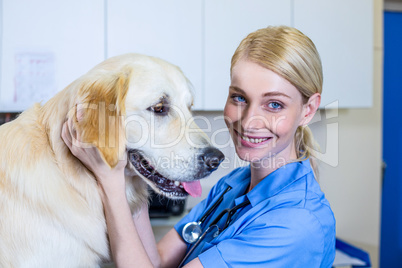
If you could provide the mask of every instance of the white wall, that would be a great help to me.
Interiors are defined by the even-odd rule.
[[[375,0],[375,19],[373,52],[374,56],[373,107],[369,109],[344,109],[329,111],[322,110],[315,123],[311,124],[311,128],[324,153],[330,158],[320,164],[320,184],[332,207],[337,221],[337,236],[370,252],[373,267],[378,267],[378,257],[380,230],[381,178],[382,150],[382,72],[383,50],[382,24],[383,18],[383,0]],[[198,121],[201,127],[206,129],[212,139],[222,150],[228,158],[216,172],[209,178],[202,181],[203,189],[203,197],[196,199],[192,198],[188,199],[188,206],[192,207],[203,198],[218,179],[227,173],[238,163],[234,158],[235,154],[232,146],[222,146],[228,142],[229,137],[222,119],[216,119],[222,116],[222,112],[197,112],[194,114],[206,118],[212,125],[211,131],[207,129],[207,124],[203,121]],[[335,149],[327,146],[327,142],[329,146],[335,145]]]

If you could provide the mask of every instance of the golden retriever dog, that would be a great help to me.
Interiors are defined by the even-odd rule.
[[[61,138],[62,125],[67,119],[72,118],[75,129],[81,133],[82,146],[97,146],[105,162],[114,167],[120,159],[129,159],[126,169],[127,195],[133,213],[147,200],[149,184],[156,192],[171,198],[185,198],[188,194],[199,196],[201,188],[198,180],[205,177],[215,170],[223,159],[223,154],[211,145],[206,135],[195,124],[190,111],[192,96],[190,84],[179,68],[160,59],[137,54],[127,54],[106,60],[72,83],[42,106],[37,104],[22,113],[17,119],[0,127],[0,267],[97,267],[110,260],[106,223],[99,188],[94,176],[78,159],[73,156]]]

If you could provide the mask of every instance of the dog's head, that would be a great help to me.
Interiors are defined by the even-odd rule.
[[[70,115],[80,119],[76,121],[76,128],[81,134],[81,141],[97,146],[102,155],[105,162],[114,167],[120,159],[129,158],[126,173],[133,176],[139,175],[157,192],[172,198],[184,198],[189,194],[199,197],[201,189],[198,180],[207,176],[217,168],[224,157],[222,153],[211,145],[207,136],[195,123],[190,110],[193,99],[191,91],[191,85],[178,67],[156,58],[135,54],[117,56],[107,60],[97,66],[81,79],[78,95],[79,108],[74,110]]]

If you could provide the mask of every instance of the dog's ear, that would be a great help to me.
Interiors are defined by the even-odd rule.
[[[131,68],[126,68],[120,72],[112,74],[105,73],[97,75],[82,83],[78,95],[78,102],[74,113],[77,131],[80,133],[80,139],[83,144],[90,144],[97,147],[105,162],[112,168],[125,156],[125,132],[124,128],[125,106],[125,101],[130,82]]]

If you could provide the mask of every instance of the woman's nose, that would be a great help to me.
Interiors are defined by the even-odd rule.
[[[259,129],[263,128],[267,126],[268,122],[267,118],[262,114],[260,109],[259,107],[255,107],[249,106],[247,109],[243,110],[242,119],[241,125],[244,130],[252,130]]]

